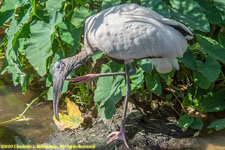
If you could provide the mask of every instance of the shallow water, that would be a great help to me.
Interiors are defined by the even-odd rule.
[[[42,102],[39,102],[35,104],[28,110],[26,114],[25,113],[26,118],[33,118],[28,121],[12,122],[0,125],[0,144],[36,144],[43,143],[49,136],[52,133],[57,129],[53,121],[52,117],[53,115],[51,107],[51,101],[46,101]],[[8,85],[4,83],[4,82],[0,80],[0,121],[6,121],[18,116],[23,112],[26,107],[26,104],[30,103],[33,99],[37,97],[40,93],[35,92],[28,89],[26,94],[23,95],[19,86],[14,87],[13,85]]]

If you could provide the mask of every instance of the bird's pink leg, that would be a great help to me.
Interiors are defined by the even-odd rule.
[[[135,73],[136,71],[136,70],[133,64],[131,64],[131,69],[129,72],[129,67],[127,63],[125,66],[125,72],[109,73],[94,74],[90,74],[80,77],[68,79],[65,79],[72,82],[76,82],[76,84],[79,84],[84,83],[84,82],[93,80],[95,78],[106,76],[121,75],[125,75],[126,77],[126,81],[127,85],[126,90],[125,104],[124,109],[122,120],[121,127],[119,132],[114,132],[110,133],[107,137],[109,137],[113,135],[115,135],[116,136],[112,137],[113,138],[106,143],[108,144],[116,140],[122,140],[127,148],[129,149],[129,147],[126,140],[125,133],[125,123],[127,107],[128,103],[128,99],[130,91],[130,81],[129,77],[130,75]]]
[[[116,135],[110,139],[107,143],[108,144],[116,140],[121,140],[125,143],[124,144],[126,147],[127,148],[129,149],[129,147],[126,140],[125,133],[125,124],[124,120],[122,120],[122,124],[119,133],[118,131],[116,132],[112,132],[106,137],[109,137],[113,135]]]
[[[85,82],[93,80],[95,78],[103,77],[106,76],[121,75],[125,75],[125,72],[118,72],[116,73],[105,73],[97,74],[93,74],[83,75],[85,76],[75,78],[67,79],[65,79],[72,82],[76,82],[76,84],[80,84]]]
[[[127,149],[129,149],[129,147],[126,140],[125,133],[125,125],[126,113],[127,109],[128,101],[129,96],[131,87],[130,86],[130,82],[129,75],[134,74],[136,72],[135,68],[132,63],[131,66],[131,71],[129,71],[129,69],[127,68],[129,68],[127,64],[125,65],[126,81],[126,85],[127,83],[126,90],[125,102],[124,109],[122,119],[120,131],[118,132],[113,132],[108,135],[108,137],[113,136],[111,135],[115,135],[112,139],[107,142],[107,144],[108,144],[116,140],[122,140],[124,143]]]

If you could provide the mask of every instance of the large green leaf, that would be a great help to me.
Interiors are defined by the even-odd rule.
[[[101,106],[99,107],[98,111],[101,116],[101,117],[103,120],[112,118],[112,117],[116,112],[116,108],[115,106],[120,99],[121,101],[122,96],[121,89],[120,87],[124,84],[121,84],[124,78],[122,77],[124,76],[118,76],[114,82],[112,88],[113,88],[110,94],[110,96],[108,100]]]
[[[10,19],[12,18],[14,13],[15,9],[23,6],[27,4],[28,2],[28,0],[5,0],[0,10],[0,26],[1,26]]]
[[[216,131],[220,130],[225,128],[225,119],[222,119],[214,121],[206,128],[216,128]]]
[[[65,42],[71,45],[72,47],[74,44],[74,40],[71,33],[70,33],[68,28],[65,22],[64,21],[60,23],[59,26],[59,30],[61,35],[60,36],[61,39]]]
[[[206,15],[208,20],[209,20],[209,22],[213,24],[217,24],[221,23],[225,21],[224,18],[225,20],[224,16],[225,17],[223,14],[223,12],[219,11],[214,4],[214,2],[213,1],[205,0],[194,0],[197,1],[200,6],[203,10],[203,11]]]
[[[181,61],[184,65],[186,67],[190,69],[195,70],[197,67],[196,61],[194,56],[190,50],[188,50],[184,53],[183,58],[180,59]]]
[[[75,9],[71,19],[71,23],[76,27],[79,28],[79,27],[83,27],[84,23],[87,18],[88,17],[94,14],[96,11],[93,11],[89,9],[89,5],[84,5],[86,6],[82,6],[79,8]]]
[[[154,68],[153,63],[152,65],[151,60],[147,59],[142,59],[138,61],[138,66],[140,66],[144,71],[144,72],[148,73],[152,72],[152,71]]]
[[[209,80],[200,73],[195,71],[194,73],[193,71],[193,75],[194,83],[200,87],[204,89],[208,89],[211,83]]]
[[[225,105],[224,96],[225,90],[220,90],[222,91],[214,92],[210,92],[206,95],[203,97],[202,106],[201,104],[202,110],[202,112],[216,112],[223,111],[225,109]]]
[[[197,34],[196,36],[198,41],[199,41],[201,47],[203,51],[203,52],[207,53],[214,58],[214,59],[219,60],[224,63],[225,63],[225,48],[221,46],[218,42],[208,37],[207,37]]]
[[[9,20],[10,19],[11,19],[14,13],[14,10],[8,10],[4,12],[0,12],[0,26],[4,26],[2,25]]]
[[[188,25],[195,30],[200,30],[204,32],[209,32],[210,30],[208,21],[206,16],[203,12],[201,8],[198,4],[198,3],[192,0],[179,1],[175,0],[170,0],[170,2],[172,6],[172,12],[171,10],[172,19],[174,19],[180,22],[184,23]]]
[[[136,70],[136,73],[130,76],[131,84],[131,89],[137,89],[141,88],[144,82],[144,73],[143,75],[144,71],[140,68]]]
[[[215,5],[217,8],[218,9],[224,12],[225,12],[225,1],[223,0],[214,0]]]
[[[15,0],[17,1],[13,0],[7,0],[5,1],[4,1],[3,5],[0,10],[0,12],[3,12],[9,10],[13,10],[17,8],[21,7],[28,3],[29,0]]]
[[[46,3],[46,8],[48,12],[50,15],[51,16],[55,16],[53,14],[56,12],[60,12],[61,5],[64,0],[56,0],[58,1],[52,0],[48,0]]]
[[[169,18],[171,16],[170,14],[170,10],[164,1],[160,0],[141,0],[141,5],[145,7],[151,9],[149,10],[153,10],[165,17]]]
[[[53,54],[51,50],[50,51],[51,44],[52,42],[51,37],[55,30],[54,25],[51,26],[50,24],[40,21],[34,21],[30,26],[31,36],[27,41],[26,46],[27,46],[25,50],[24,49],[27,58],[30,63],[38,73],[40,76],[44,76],[46,74],[47,58]]]
[[[185,114],[181,117],[180,117],[177,123],[177,127],[178,126],[182,128],[188,128],[190,126],[192,126],[190,125],[194,122],[194,118],[193,117],[189,117],[189,115],[187,114]]]
[[[6,56],[5,54],[8,64],[7,71],[12,74],[13,80],[13,82],[15,86],[19,84],[23,85],[25,76],[25,74],[22,70],[22,67],[20,63],[18,62],[17,64],[18,58],[18,51],[17,53],[18,48],[18,44],[17,39],[19,35],[19,27],[16,21],[15,17],[13,17],[9,28],[6,34],[7,34],[8,38],[7,48],[6,51]]]
[[[92,60],[95,62],[102,57],[103,53],[104,52],[100,51],[96,53],[92,56]]]
[[[221,45],[225,48],[225,34],[224,33],[219,33],[218,38],[218,39]]]
[[[148,75],[145,76],[146,84],[146,85],[148,89],[148,90],[157,95],[160,95],[162,91],[162,88],[161,83],[157,74],[155,74],[151,77]]]
[[[198,71],[211,82],[216,81],[217,77],[218,78],[221,71],[219,62],[215,60],[215,59],[210,56],[206,58],[205,63],[204,63],[201,61],[197,61],[197,71]]]
[[[101,10],[103,10],[110,7],[118,5],[121,3],[121,0],[103,0],[101,8],[103,9]]]
[[[190,127],[190,128],[194,129],[199,130],[203,127],[203,123],[201,119],[198,117],[196,118],[194,118],[194,120]]]
[[[97,88],[94,93],[94,99],[97,104],[97,106],[100,108],[98,109],[100,116],[101,114],[102,119],[108,119],[112,117],[115,114],[116,110],[115,105],[122,97],[121,88],[119,88],[123,85],[122,83],[124,79],[124,77],[122,76],[118,76],[112,77],[114,76],[109,76],[107,77],[103,77],[99,78],[97,84]],[[110,69],[109,65],[102,64],[102,73],[107,73],[112,72],[111,67]]]
[[[63,15],[61,13],[57,12],[55,12],[53,16],[50,18],[52,18],[49,23],[46,23],[42,21],[39,21],[35,20],[30,26],[31,37],[27,40],[25,52],[27,58],[30,63],[38,73],[40,76],[44,76],[46,73],[47,61],[48,57],[52,55],[51,45],[53,41],[52,37],[54,37],[55,30],[55,26],[62,21],[62,19]]]

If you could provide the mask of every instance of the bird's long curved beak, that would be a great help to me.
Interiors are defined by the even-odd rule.
[[[66,77],[59,76],[55,77],[54,75],[53,82],[53,111],[55,116],[58,121],[59,121],[58,109],[58,105],[62,89],[65,78]]]

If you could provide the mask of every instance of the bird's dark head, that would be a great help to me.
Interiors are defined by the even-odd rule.
[[[69,62],[64,59],[57,61],[54,66],[53,71],[53,111],[55,116],[57,120],[59,120],[58,111],[58,105],[62,89],[64,82],[64,81],[68,75],[72,70],[71,65],[70,65],[67,63]]]
[[[57,120],[59,120],[58,111],[58,105],[62,89],[64,82],[64,81],[66,78],[70,73],[72,71],[76,69],[88,60],[92,56],[89,56],[85,50],[84,50],[75,56],[63,59],[62,59],[58,61],[54,64],[53,73],[53,111],[55,116]]]

